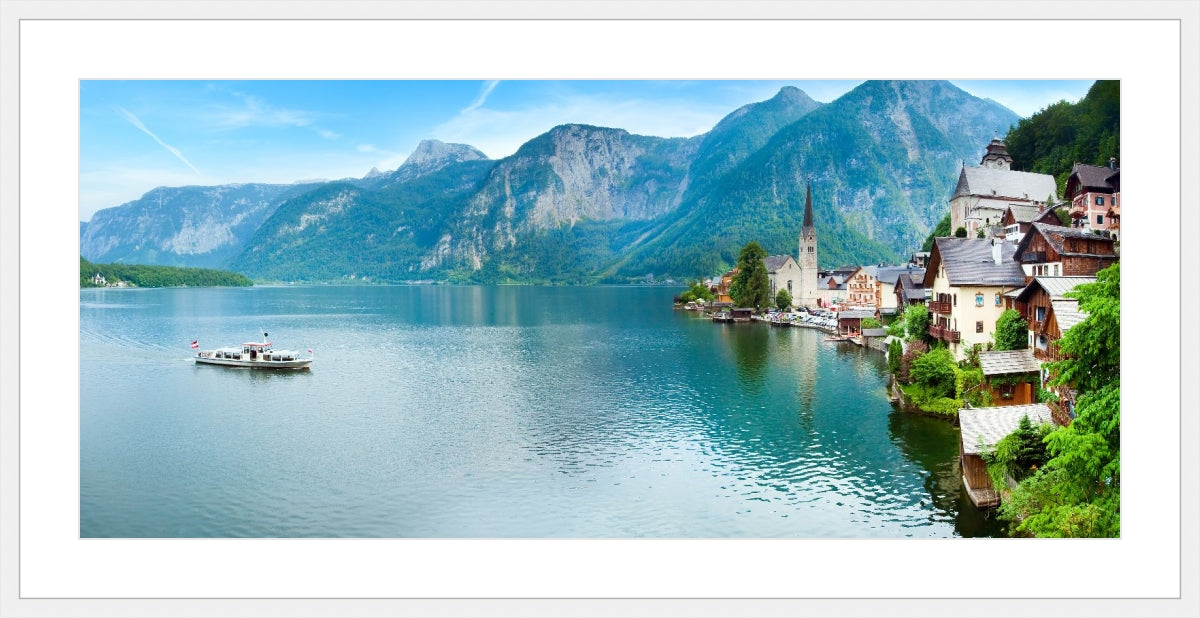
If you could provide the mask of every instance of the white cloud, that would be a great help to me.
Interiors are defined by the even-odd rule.
[[[497,80],[492,80],[484,83],[480,93],[474,101],[460,112],[460,114],[468,113],[482,107],[487,98],[499,83]]]
[[[117,110],[123,117],[137,128],[152,138],[161,146],[176,157],[191,169],[197,175],[201,175],[201,172],[176,148],[167,144],[147,128],[138,117],[124,108],[118,107]]]

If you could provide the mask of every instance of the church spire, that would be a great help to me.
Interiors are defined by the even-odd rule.
[[[812,203],[811,198],[811,181],[809,181],[807,186],[803,224],[804,227],[812,227],[813,225]]]

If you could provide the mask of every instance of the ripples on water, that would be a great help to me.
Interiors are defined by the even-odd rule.
[[[994,526],[964,504],[957,472],[957,432],[945,422],[893,413],[885,398],[882,355],[822,340],[818,332],[751,325],[718,325],[669,309],[671,289],[635,288],[302,287],[81,292],[81,534],[85,536],[646,537],[914,537],[995,534]],[[262,327],[280,347],[317,350],[313,371],[276,373],[191,365],[187,343],[198,337],[205,348],[253,339]]]

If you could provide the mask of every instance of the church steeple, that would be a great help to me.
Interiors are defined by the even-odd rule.
[[[812,203],[811,198],[811,181],[809,181],[807,187],[805,205],[805,210],[803,222],[803,228],[812,227],[813,225]]]

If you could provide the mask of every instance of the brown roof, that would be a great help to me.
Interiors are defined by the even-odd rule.
[[[1064,238],[1080,238],[1112,244],[1114,241],[1110,238],[1097,235],[1091,231],[1086,229],[1052,225],[1041,223],[1033,223],[1029,233],[1025,234],[1016,247],[1016,253],[1017,259],[1021,259],[1033,237],[1040,234],[1054,249],[1058,254],[1066,256],[1081,256],[1117,259],[1115,252],[1094,254],[1090,253],[1070,252],[1064,250]]]

